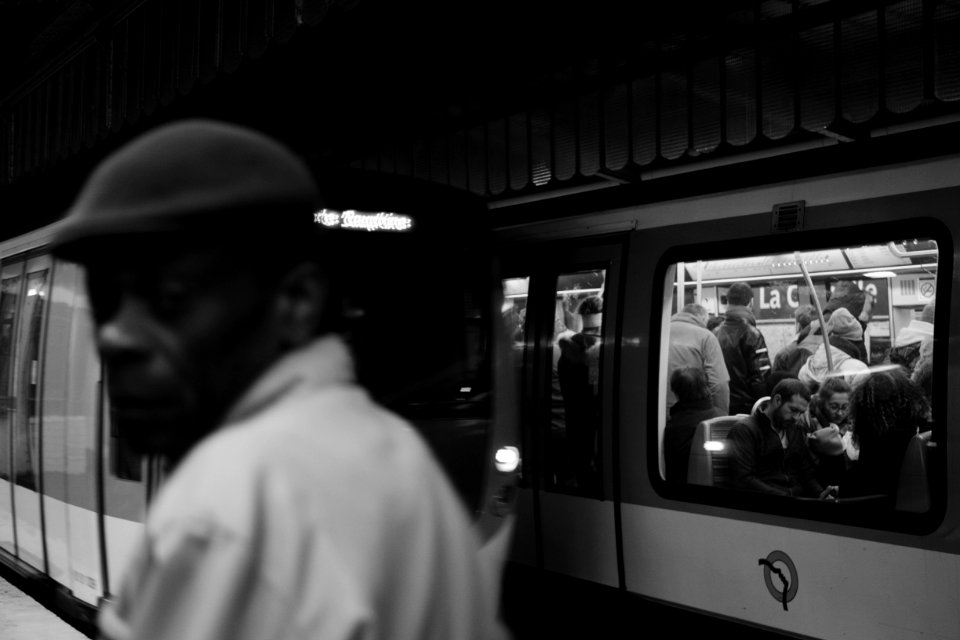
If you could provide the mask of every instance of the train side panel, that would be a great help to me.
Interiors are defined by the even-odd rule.
[[[952,303],[957,293],[951,266],[955,259],[960,190],[944,189],[805,208],[803,232],[771,235],[772,213],[738,216],[722,222],[692,223],[637,232],[633,242],[626,298],[625,336],[635,332],[638,348],[624,342],[621,438],[623,557],[626,590],[642,596],[766,628],[818,638],[851,638],[960,637],[957,572],[960,549],[954,534],[957,518],[957,466],[945,464],[957,456],[955,424],[960,407],[950,390],[960,354],[950,338],[960,330]],[[937,321],[935,366],[942,383],[934,388],[934,452],[929,470],[933,503],[922,513],[877,513],[867,510],[859,521],[855,503],[828,504],[748,495],[719,487],[669,486],[661,474],[666,388],[666,353],[670,315],[679,308],[675,297],[678,265],[691,265],[695,259],[731,259],[792,254],[794,250],[828,250],[917,237],[931,231],[941,250],[936,278],[936,298],[943,307]],[[771,210],[776,202],[754,202],[747,196],[742,199],[742,212]],[[879,311],[893,316],[893,285],[906,278],[889,278],[887,307]],[[756,295],[754,311],[765,305],[769,315],[779,311]],[[797,200],[818,197],[799,188],[792,195]],[[861,272],[832,275],[838,279],[864,278]],[[878,328],[875,341],[894,339]],[[756,324],[772,335],[775,325]],[[781,284],[775,277],[757,284]]]
[[[711,622],[734,622],[752,637],[879,638],[960,638],[960,539],[956,534],[960,510],[957,422],[960,396],[952,392],[960,378],[960,320],[956,274],[960,233],[960,157],[952,156],[899,165],[592,213],[501,229],[502,250],[516,261],[506,273],[505,294],[525,303],[526,328],[516,350],[523,386],[525,467],[513,562],[542,571],[537,580],[587,597],[599,587],[617,587],[600,593],[632,630],[644,627],[635,598],[686,613],[673,617],[680,631],[710,629]],[[745,274],[756,292],[754,305],[772,353],[794,338],[793,312],[799,291],[823,301],[837,281],[856,281],[877,307],[864,322],[870,370],[881,371],[900,330],[918,317],[926,302],[937,301],[933,346],[932,420],[925,428],[925,503],[884,510],[841,494],[839,503],[758,495],[719,486],[666,483],[664,445],[670,317],[687,301],[698,263],[724,263],[730,273],[694,289],[715,315],[723,310],[725,288]],[[614,274],[613,261],[588,265],[568,258],[593,246],[619,242],[626,236],[620,287],[604,287],[604,367],[599,441],[600,465],[612,478],[594,493],[556,485],[551,449],[550,359],[559,329],[552,326],[554,301],[562,298],[555,276],[568,266],[602,266]],[[889,245],[895,273],[874,274],[867,263]],[[773,213],[777,204],[800,211],[800,224],[779,226]],[[908,243],[933,246],[932,257],[899,256]],[[556,613],[570,624],[590,619],[585,611]],[[809,281],[802,281],[797,262],[783,269],[797,256],[813,273]],[[593,513],[608,503],[613,529]],[[860,256],[864,262],[831,263],[838,257]],[[748,272],[758,264],[766,265],[768,275]]]

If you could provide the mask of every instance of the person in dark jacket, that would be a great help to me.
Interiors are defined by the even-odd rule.
[[[772,365],[772,372],[784,372],[786,377],[796,378],[801,367],[811,355],[815,352],[822,342],[822,334],[818,331],[819,325],[816,310],[813,305],[807,304],[798,307],[794,314],[796,325],[796,338],[777,353]]]
[[[744,417],[731,428],[728,437],[731,446],[733,473],[733,486],[739,489],[783,496],[798,496],[826,499],[835,497],[838,488],[831,486],[824,489],[815,478],[815,463],[806,442],[807,437],[799,421],[808,408],[810,394],[805,384],[796,379],[787,378],[780,381],[774,388],[768,403],[752,415]]]
[[[909,440],[920,431],[927,429],[930,416],[930,408],[922,389],[900,368],[876,372],[854,388],[851,398],[852,420],[854,424],[854,442],[859,446],[859,458],[842,487],[843,496],[875,495],[880,494],[888,497],[889,505],[893,506],[899,482],[900,469]]]
[[[744,413],[749,414],[756,400],[766,395],[766,379],[771,369],[767,346],[762,333],[757,329],[755,319],[751,311],[753,292],[748,284],[740,282],[732,284],[727,293],[727,307],[724,321],[715,331],[722,350],[729,376],[730,414]]]
[[[670,378],[670,387],[678,401],[671,407],[669,419],[664,434],[664,450],[667,482],[686,482],[691,445],[697,426],[700,422],[725,414],[714,406],[711,395],[706,374],[702,368],[694,366],[686,366],[675,369]]]

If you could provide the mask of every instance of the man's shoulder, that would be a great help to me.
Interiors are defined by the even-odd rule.
[[[759,421],[756,415],[739,414],[737,420],[731,427],[729,434],[753,431],[759,428]]]

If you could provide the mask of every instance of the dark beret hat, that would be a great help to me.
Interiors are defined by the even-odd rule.
[[[257,233],[283,230],[285,220],[294,220],[299,226],[312,225],[312,213],[321,207],[317,186],[307,165],[281,142],[249,128],[214,120],[190,119],[166,124],[141,135],[106,157],[91,173],[71,208],[54,229],[51,245],[54,255],[80,261],[105,248],[109,249],[155,233],[210,232],[219,228],[222,235],[234,236],[238,229]]]

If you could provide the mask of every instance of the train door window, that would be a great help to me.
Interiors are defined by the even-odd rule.
[[[932,450],[944,431],[936,425],[943,402],[933,375],[933,352],[940,328],[934,321],[939,252],[937,242],[929,238],[881,240],[871,244],[762,255],[696,255],[666,261],[661,329],[658,428],[661,479],[669,486],[706,485],[736,490],[730,496],[765,494],[843,503],[866,512],[928,512],[932,494],[942,489],[931,485]],[[762,496],[755,504],[786,505]]]
[[[0,281],[0,442],[3,446],[3,452],[0,456],[0,478],[8,481],[11,477],[11,461],[9,455],[12,451],[10,444],[13,432],[14,417],[17,408],[14,378],[17,341],[18,316],[23,263],[4,264]]]
[[[14,423],[14,470],[17,484],[37,491],[37,479],[39,472],[39,392],[41,349],[48,291],[49,267],[45,259],[37,259],[28,264],[21,319],[22,324],[19,342],[23,350],[18,359],[20,372],[15,376],[19,408]]]
[[[12,461],[13,453],[12,442],[16,413],[18,409],[15,382],[15,359],[17,355],[17,335],[23,267],[23,262],[4,263],[0,272],[0,489],[0,547],[15,553],[16,545],[13,524],[13,474]]]
[[[600,383],[603,325],[603,290],[605,270],[599,269],[563,274],[557,277],[551,343],[551,418],[544,467],[548,486],[593,494],[600,486],[599,452],[601,427],[601,406]]]

